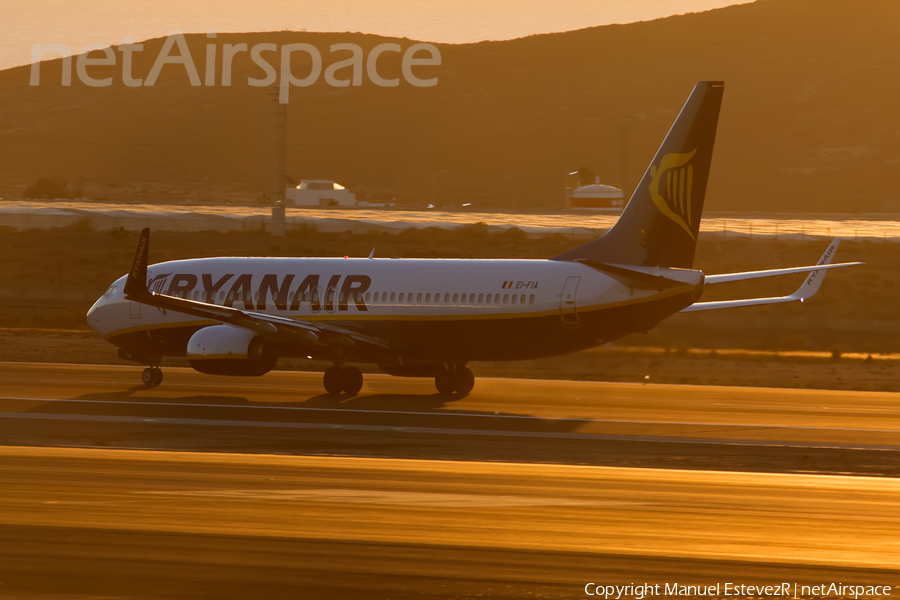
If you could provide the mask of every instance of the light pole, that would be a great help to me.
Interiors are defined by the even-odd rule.
[[[578,175],[578,171],[568,172],[564,177],[564,191],[566,206],[567,210],[571,208],[571,188],[570,184],[572,176]]]
[[[271,235],[282,237],[285,233],[285,183],[286,161],[286,122],[287,118],[286,105],[280,103],[279,94],[280,90],[277,86],[273,86],[269,93],[270,99],[273,104],[273,155],[271,187],[270,193],[272,205]]]

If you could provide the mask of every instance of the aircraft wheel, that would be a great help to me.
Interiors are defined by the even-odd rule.
[[[331,366],[324,372],[323,382],[326,392],[330,395],[336,396],[341,394],[343,389],[343,370],[336,366]]]
[[[342,387],[344,392],[352,396],[358,395],[363,385],[363,376],[360,370],[356,367],[351,366],[344,368],[342,376]]]
[[[454,389],[454,379],[450,372],[445,370],[440,370],[435,377],[435,385],[440,395],[449,395],[453,393]]]
[[[456,369],[454,376],[454,387],[456,392],[462,395],[466,395],[470,393],[474,387],[475,379],[473,372],[467,367],[461,367]]]
[[[151,367],[143,370],[141,377],[143,384],[148,388],[156,387],[162,383],[163,377],[162,371],[156,367]]]

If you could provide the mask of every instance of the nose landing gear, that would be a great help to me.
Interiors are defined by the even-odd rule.
[[[152,388],[161,384],[163,380],[163,373],[159,367],[153,366],[143,370],[142,375],[142,381],[145,387]]]
[[[330,395],[336,396],[345,393],[351,396],[357,395],[361,390],[363,383],[363,376],[360,370],[356,367],[351,366],[342,368],[336,365],[327,369],[324,374],[323,381],[326,392]]]

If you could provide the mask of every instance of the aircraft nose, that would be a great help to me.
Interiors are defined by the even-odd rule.
[[[102,328],[102,320],[101,316],[104,297],[98,299],[86,313],[86,320],[89,326],[96,332],[102,334],[101,330]]]

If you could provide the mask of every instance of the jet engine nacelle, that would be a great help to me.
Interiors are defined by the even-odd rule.
[[[187,344],[187,356],[192,367],[202,373],[216,375],[251,376],[261,376],[268,372],[275,366],[278,357],[270,346],[260,336],[249,330],[228,325],[216,325],[203,328],[194,333]]]

